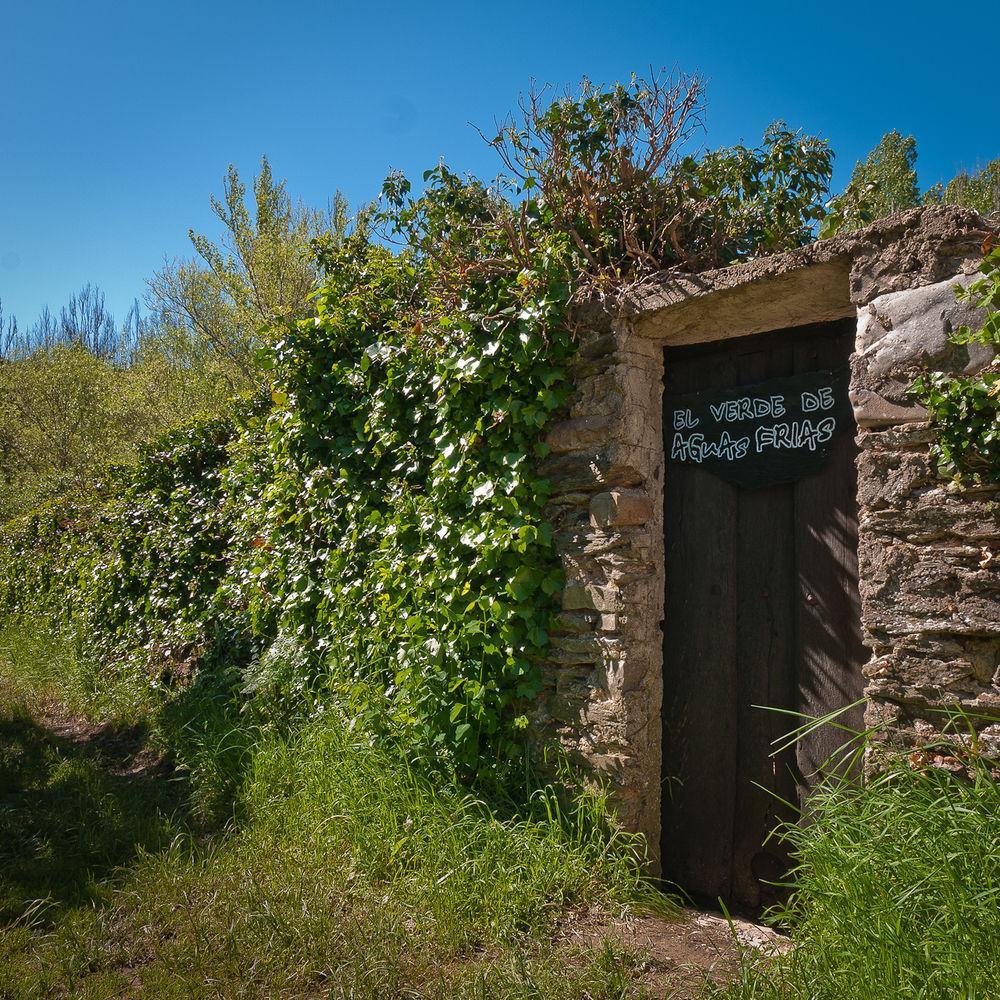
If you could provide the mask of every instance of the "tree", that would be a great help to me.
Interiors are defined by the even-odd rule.
[[[99,288],[87,284],[55,314],[46,307],[35,324],[25,329],[0,314],[0,396],[6,405],[0,435],[0,520],[12,517],[70,488],[80,489],[108,465],[133,462],[139,445],[194,416],[212,416],[226,410],[233,396],[254,390],[260,383],[254,352],[266,339],[265,330],[307,314],[317,273],[315,244],[329,248],[342,239],[348,228],[346,200],[338,193],[324,212],[293,203],[265,159],[249,196],[234,166],[228,169],[222,199],[211,198],[212,208],[224,228],[218,244],[203,234],[189,233],[200,258],[169,263],[148,283],[148,316],[135,303],[120,326],[116,323]]]
[[[15,352],[20,342],[20,331],[16,317],[10,316],[4,317],[3,301],[0,299],[0,363]]]
[[[36,323],[22,330],[13,317],[0,320],[0,397],[3,401],[3,419],[0,423],[0,521],[14,517],[69,489],[82,489],[109,465],[132,463],[139,445],[195,415],[213,415],[225,409],[231,391],[216,353],[196,342],[185,331],[157,327],[133,305],[122,324],[116,323],[99,288],[87,285],[56,313],[45,307]]]
[[[11,359],[26,356],[36,349],[49,349],[58,345],[82,347],[95,356],[125,362],[147,331],[147,325],[140,312],[138,302],[134,302],[121,326],[117,325],[106,304],[105,295],[101,289],[88,283],[54,315],[46,305],[33,325],[22,330],[13,316],[8,320],[5,329],[0,308],[0,358]]]
[[[863,160],[856,163],[849,184],[843,193],[832,200],[827,207],[828,211],[820,227],[821,238],[858,229],[877,219],[917,206],[921,202],[915,167],[917,158],[916,139],[912,136],[905,137],[895,129],[883,134],[879,143]]]
[[[222,199],[211,196],[211,206],[223,229],[218,243],[204,234],[188,231],[198,258],[168,262],[148,283],[147,303],[161,327],[185,331],[195,340],[209,345],[229,365],[231,385],[237,390],[251,389],[260,381],[253,355],[266,339],[266,329],[308,314],[311,296],[318,274],[312,249],[314,241],[335,242],[343,238],[349,227],[347,199],[338,191],[324,211],[291,202],[283,181],[276,182],[267,157],[262,157],[261,170],[252,183],[252,205],[248,204],[247,192],[236,167],[231,164],[224,179]]]
[[[7,519],[64,490],[101,466],[121,461],[131,449],[142,418],[141,406],[122,387],[120,374],[106,358],[99,357],[80,344],[57,343],[0,365],[0,392],[6,404],[2,440],[3,466],[0,475],[0,519]]]
[[[925,193],[923,200],[928,204],[950,204],[972,209],[984,215],[1000,213],[1000,157],[993,160],[980,170],[971,174],[964,170],[960,171],[947,185],[936,184]]]

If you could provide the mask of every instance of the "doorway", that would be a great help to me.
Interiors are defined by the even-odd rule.
[[[796,719],[767,708],[821,715],[860,700],[863,689],[862,666],[868,658],[862,641],[858,592],[855,428],[847,397],[847,369],[855,338],[854,319],[665,350],[664,403],[665,476],[664,481],[665,565],[662,854],[664,877],[694,897],[754,911],[776,900],[790,863],[779,842],[767,837],[778,821],[796,818],[782,802],[802,804],[821,766],[842,740],[828,727],[775,757],[775,741],[796,727]],[[860,728],[860,706],[841,721]]]

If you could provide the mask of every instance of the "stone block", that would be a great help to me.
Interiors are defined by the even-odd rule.
[[[614,612],[619,611],[620,595],[616,587],[608,585],[586,584],[579,582],[568,582],[562,593],[562,607],[564,611],[583,610],[591,610],[603,612]]]
[[[600,658],[601,648],[595,635],[575,635],[571,636],[552,636],[549,656],[555,661],[563,663],[579,663],[588,664],[593,663]]]
[[[545,442],[554,454],[561,454],[576,451],[590,450],[606,441],[611,424],[611,418],[607,416],[586,416],[560,422],[554,425],[546,435]]]
[[[580,346],[579,355],[587,360],[605,358],[616,350],[618,336],[613,332],[591,336],[584,339]]]
[[[961,325],[980,326],[984,322],[985,312],[955,299],[955,284],[967,284],[969,279],[963,276],[957,282],[953,280],[879,296],[860,310],[857,345],[862,371],[870,380],[882,380],[895,373],[908,373],[925,364],[968,373],[981,370],[993,357],[993,349],[983,345],[954,345],[949,338]]]
[[[928,411],[919,405],[906,406],[891,402],[877,393],[864,389],[856,389],[849,393],[855,419],[859,427],[874,427],[924,421],[928,416]]]
[[[611,491],[597,494],[591,498],[589,508],[591,525],[596,528],[612,528],[643,525],[653,517],[652,501],[644,492],[634,491]]]
[[[976,212],[951,206],[928,206],[914,209],[882,219],[846,239],[853,242],[850,284],[852,301],[866,303],[883,294],[938,283],[960,273],[971,273],[982,257],[982,244],[990,229]]]
[[[555,616],[553,631],[563,634],[581,634],[593,631],[597,623],[601,617],[596,612],[575,611],[571,612],[563,612]]]

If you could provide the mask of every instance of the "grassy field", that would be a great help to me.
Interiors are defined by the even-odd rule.
[[[629,998],[642,996],[637,956],[610,946],[574,949],[557,934],[559,923],[587,909],[615,913],[657,900],[639,874],[634,843],[606,834],[596,799],[566,813],[551,795],[539,793],[524,816],[502,816],[479,800],[435,787],[397,751],[374,743],[332,716],[306,726],[288,740],[248,728],[213,726],[211,696],[189,695],[186,766],[170,772],[155,753],[135,766],[135,699],[118,699],[119,714],[110,727],[63,723],[54,704],[59,694],[78,711],[115,703],[87,695],[69,650],[40,636],[8,633],[0,676],[0,906],[0,996],[236,996]],[[152,743],[181,728],[176,706],[164,730],[146,735]]]
[[[572,935],[573,926],[606,927],[619,915],[675,905],[641,877],[639,843],[611,833],[600,798],[584,797],[567,804],[543,788],[524,802],[489,803],[435,782],[389,743],[377,741],[332,711],[282,736],[232,710],[224,688],[205,678],[165,698],[148,679],[126,673],[98,682],[69,645],[43,631],[21,627],[0,636],[0,997],[173,997],[514,998],[604,1000],[675,996],[668,976],[651,976],[647,956],[620,935]],[[815,822],[788,830],[798,861],[798,889],[785,910],[773,915],[796,945],[784,958],[745,952],[734,982],[700,989],[718,1000],[995,1000],[1000,997],[1000,772],[969,737],[962,747],[933,747],[894,761],[866,787],[829,787],[816,800]]]

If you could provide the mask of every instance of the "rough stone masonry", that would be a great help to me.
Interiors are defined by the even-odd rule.
[[[929,457],[927,414],[907,397],[906,387],[925,368],[972,373],[991,362],[992,348],[951,345],[949,332],[979,318],[955,299],[954,284],[968,282],[981,260],[983,241],[997,226],[964,209],[935,207],[912,210],[855,233],[788,253],[698,275],[662,274],[629,296],[625,309],[613,316],[597,312],[581,315],[580,349],[571,371],[576,390],[567,418],[551,430],[543,472],[554,484],[549,512],[567,578],[543,692],[532,723],[539,740],[557,739],[575,760],[611,787],[622,825],[645,834],[654,854],[660,831],[662,659],[664,594],[662,377],[664,347],[737,337],[857,315],[850,395],[858,428],[859,582],[865,642],[872,654],[865,670],[869,723],[886,723],[889,735],[904,741],[935,725],[933,709],[955,704],[986,718],[986,730],[1000,735],[1000,489],[956,490],[938,477]]]

